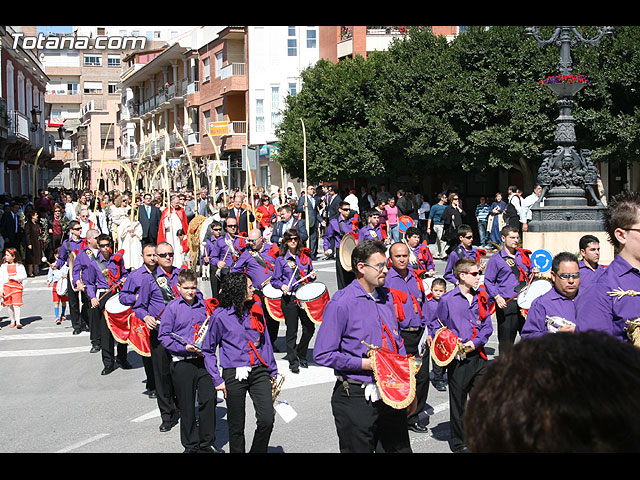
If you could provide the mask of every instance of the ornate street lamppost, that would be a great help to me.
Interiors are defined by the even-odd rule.
[[[613,27],[600,27],[595,39],[585,39],[574,26],[561,26],[556,28],[549,39],[542,39],[538,27],[528,27],[525,31],[535,39],[541,48],[553,43],[560,46],[559,74],[540,81],[558,95],[559,114],[555,136],[556,149],[543,151],[544,160],[538,171],[537,181],[543,188],[539,202],[532,207],[532,218],[529,228],[529,232],[599,231],[603,229],[602,219],[605,208],[597,195],[598,172],[590,157],[590,149],[575,149],[576,137],[572,112],[575,95],[588,84],[588,80],[581,76],[572,74],[573,66],[570,47],[578,42],[597,47],[603,37],[613,32]],[[588,206],[587,193],[593,198],[596,206]],[[539,203],[544,199],[544,207]]]

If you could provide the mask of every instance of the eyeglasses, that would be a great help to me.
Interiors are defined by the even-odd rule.
[[[359,262],[362,263],[364,265],[369,266],[381,272],[387,267],[387,263],[382,263],[377,265],[373,265],[365,262]]]
[[[575,279],[580,278],[580,273],[565,273],[561,274],[557,274],[558,277],[564,280],[568,280],[569,278],[573,278]]]
[[[106,243],[108,244],[101,244],[100,243],[99,248],[109,248],[110,246],[110,244]]]
[[[290,237],[292,238],[287,239],[287,242],[293,241],[298,242],[299,238],[295,237]]]
[[[82,227],[73,227],[75,228],[71,228],[71,230],[82,230]]]
[[[159,257],[163,258],[167,258],[167,257],[171,258],[175,255],[174,254],[173,252],[167,252],[169,253],[165,253],[159,254],[161,253],[155,254]]]
[[[220,231],[223,229],[221,228],[214,228],[211,230],[216,231]]]
[[[227,227],[230,228],[237,228],[237,225],[235,224],[228,224]]]
[[[623,230],[630,231],[640,232],[640,228],[623,228]]]
[[[467,239],[473,239],[473,235],[468,235],[463,238]]]

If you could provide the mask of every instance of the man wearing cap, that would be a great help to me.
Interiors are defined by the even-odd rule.
[[[463,258],[454,264],[454,275],[457,281],[456,287],[443,295],[439,303],[436,314],[441,323],[460,339],[461,344],[466,353],[453,359],[447,366],[449,390],[451,444],[453,452],[464,452],[468,451],[465,441],[463,423],[464,414],[468,397],[478,379],[484,372],[488,360],[483,349],[493,331],[486,292],[478,291],[480,270],[476,260],[469,258]]]
[[[577,319],[576,314],[576,306],[579,289],[581,285],[581,273],[576,255],[568,252],[563,252],[556,255],[553,259],[551,272],[553,284],[553,288],[548,292],[533,300],[527,314],[521,334],[522,338],[536,337],[551,331],[574,332]],[[550,317],[558,317],[553,319]]]
[[[334,369],[337,381],[333,390],[331,402],[341,453],[373,453],[379,444],[389,453],[410,453],[411,449],[407,423],[407,409],[394,409],[383,402],[378,391],[366,343],[370,345],[384,347],[402,355],[406,353],[395,313],[393,297],[389,289],[384,286],[387,270],[386,248],[380,241],[366,240],[357,244],[352,254],[351,263],[356,279],[335,294],[328,303],[323,314],[323,321],[318,330],[314,348],[314,358],[317,364]]]
[[[624,192],[614,197],[609,203],[604,217],[605,229],[610,241],[617,253],[613,261],[599,274],[598,279],[581,294],[577,304],[577,322],[576,331],[596,330],[613,336],[623,341],[628,341],[627,322],[640,317],[640,192]]]
[[[385,286],[390,289],[402,292],[404,301],[398,310],[398,321],[406,352],[418,358],[422,358],[419,353],[418,348],[427,322],[422,312],[425,300],[425,295],[422,285],[422,280],[414,270],[409,265],[409,248],[404,242],[396,242],[391,247],[389,251],[392,268],[388,271],[385,281]],[[421,368],[416,375],[416,411],[407,418],[409,430],[419,433],[429,433],[428,428],[419,422],[419,414],[424,410],[428,394],[429,383],[428,357],[425,363],[425,368]]]

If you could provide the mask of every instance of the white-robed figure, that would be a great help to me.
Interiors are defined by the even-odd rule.
[[[173,267],[181,267],[184,263],[182,243],[178,237],[178,233],[181,229],[185,235],[188,233],[188,223],[185,210],[181,206],[177,195],[171,196],[171,205],[163,211],[160,220],[159,229],[157,239],[158,244],[162,242],[168,242],[173,246],[174,253]]]
[[[122,219],[117,231],[118,239],[118,249],[124,251],[123,258],[125,268],[129,270],[136,269],[142,266],[142,237],[143,231],[141,223],[135,219],[132,221],[129,217]]]

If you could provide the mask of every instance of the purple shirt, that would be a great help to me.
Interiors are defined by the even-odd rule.
[[[592,284],[581,294],[577,304],[577,321],[576,331],[596,330],[607,333],[623,341],[629,341],[625,331],[626,321],[640,317],[640,295],[625,295],[617,296],[614,291],[622,292],[631,291],[640,293],[640,272],[618,254],[611,264],[605,268],[599,276],[597,282]]]
[[[598,264],[595,270],[590,267],[584,260],[579,261],[580,281],[580,289],[584,290],[593,283],[598,276],[604,271],[604,266]]]
[[[276,258],[269,254],[273,245],[265,242],[262,248],[257,254],[265,261],[265,266],[262,266],[256,258],[252,254],[251,248],[247,248],[240,256],[234,267],[232,267],[231,272],[242,272],[247,274],[251,279],[254,286],[257,290],[261,290],[263,285],[274,273]]]
[[[341,215],[336,218],[331,219],[327,226],[325,234],[323,238],[323,248],[326,250],[333,248],[335,254],[335,250],[339,249],[343,236],[347,233],[353,232],[353,220],[351,219],[344,220]]]
[[[408,328],[423,328],[426,323],[422,311],[425,295],[420,289],[412,268],[407,268],[407,275],[403,278],[399,272],[395,268],[391,268],[386,276],[385,283],[385,287],[402,291],[407,294],[407,299],[403,306],[405,316],[404,320],[399,321],[399,326],[402,331]]]
[[[70,235],[68,238],[62,241],[59,252],[58,259],[55,264],[59,270],[63,265],[68,264],[69,254],[74,251],[78,251],[82,250],[84,239],[81,238],[77,241],[73,240],[73,239]]]
[[[216,239],[214,237],[210,237],[206,242],[205,244],[204,251],[202,257],[202,262],[204,265],[208,265],[211,263],[213,250],[215,243]],[[209,262],[205,261],[205,257],[209,257]]]
[[[111,255],[109,259],[105,260],[98,250],[94,257],[90,257],[89,253],[93,254],[90,249],[86,249],[79,251],[73,267],[73,277],[74,281],[80,280],[80,272],[82,272],[82,280],[86,287],[86,292],[89,298],[97,298],[97,290],[100,289],[104,290],[110,288],[109,280],[102,272],[97,262],[96,257],[110,273],[115,276],[126,276],[126,272],[123,261],[116,262],[115,255]]]
[[[237,236],[233,242],[233,246],[236,252],[235,255],[235,259],[232,251],[228,252],[229,248],[225,240],[230,237],[227,233],[216,240],[209,256],[211,265],[217,265],[218,261],[224,261],[226,266],[231,266],[238,258],[244,249],[244,240]]]
[[[511,268],[506,262],[506,258],[511,258],[504,247],[500,252],[493,255],[488,262],[485,271],[484,283],[490,297],[495,298],[498,294],[506,300],[513,297],[516,293],[515,289],[520,283],[519,277],[515,276]],[[528,267],[524,265],[520,250],[516,250],[514,262],[529,276],[534,266]]]
[[[159,287],[152,273],[147,271],[140,274],[141,284],[138,294],[138,300],[133,308],[135,315],[142,320],[148,315],[158,318],[163,312],[166,306],[165,300]],[[165,278],[168,282],[175,297],[181,296],[177,288],[178,282],[178,275],[182,268],[173,268],[171,274],[167,275],[158,265],[154,271],[158,278]]]
[[[375,228],[369,225],[366,225],[359,230],[359,242],[367,239],[371,239],[380,241],[384,241],[381,226],[379,225]]]
[[[158,330],[158,339],[163,346],[173,355],[180,356],[192,356],[196,354],[186,351],[186,345],[194,343],[196,334],[207,318],[207,312],[206,307],[202,293],[198,289],[193,305],[189,305],[183,297],[179,297],[168,303],[162,316],[162,321]],[[176,334],[178,338],[177,337],[171,334]]]
[[[124,305],[132,306],[136,304],[136,302],[140,288],[144,279],[144,274],[150,273],[144,264],[131,272],[128,276],[124,284],[119,293],[119,301]]]
[[[259,357],[263,359],[272,377],[277,373],[277,366],[267,328],[261,333],[252,327],[250,314],[246,309],[241,322],[236,314],[234,307],[218,307],[211,316],[211,324],[204,341],[202,351],[205,357],[205,365],[216,386],[224,382],[218,369],[218,363],[222,369],[250,366],[252,358],[255,365],[263,364],[249,344],[251,341],[256,348]]]
[[[439,320],[455,334],[460,339],[463,344],[471,340],[476,348],[484,346],[493,332],[493,328],[490,314],[487,312],[484,318],[480,318],[479,306],[478,301],[477,292],[474,292],[471,304],[467,298],[461,291],[458,285],[452,290],[447,292],[442,296],[436,313]]]
[[[458,281],[453,274],[453,268],[456,262],[461,259],[461,258],[457,252],[461,252],[466,258],[477,259],[477,248],[473,246],[470,250],[466,250],[461,244],[456,249],[452,251],[448,258],[448,260],[443,277],[449,282],[455,285]]]
[[[367,293],[357,280],[353,280],[350,284],[336,293],[328,302],[323,314],[323,320],[318,330],[314,348],[314,360],[320,365],[333,368],[336,375],[348,379],[361,382],[375,382],[373,371],[362,370],[362,359],[367,358],[368,346],[361,341],[373,346],[384,346],[393,351],[395,345],[399,354],[406,355],[405,349],[396,318],[392,295],[386,287],[380,287],[375,290],[376,297]]]
[[[428,329],[429,335],[434,336],[438,329],[442,326],[438,320],[437,311],[440,301],[432,298],[423,303],[423,314],[425,321],[426,328]]]
[[[521,334],[521,338],[535,337],[549,332],[546,325],[546,316],[559,316],[566,320],[576,323],[576,305],[578,301],[578,296],[572,300],[562,295],[554,288],[534,300],[529,308]],[[579,288],[582,289],[582,283]]]
[[[301,278],[304,276],[309,274],[313,269],[312,262],[310,258],[307,264],[303,265],[299,255],[293,256],[288,250],[284,256],[278,256],[275,262],[275,266],[273,275],[271,279],[271,284],[274,288],[279,289],[284,285],[289,285],[289,290],[294,291],[298,288],[306,283],[313,281],[311,278],[307,278],[295,284],[296,280],[292,278],[294,271],[288,264],[288,260],[294,260],[298,268],[296,275],[299,273]]]

